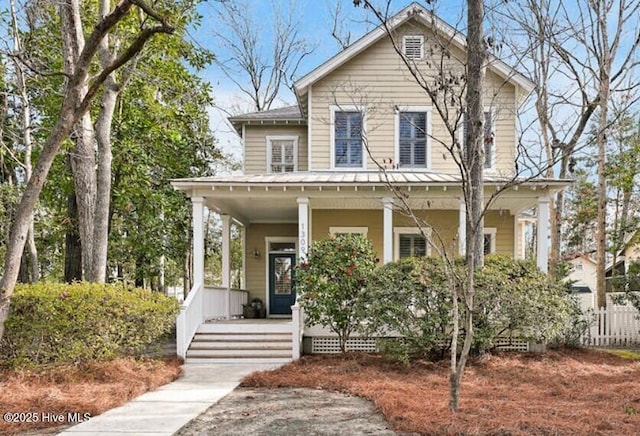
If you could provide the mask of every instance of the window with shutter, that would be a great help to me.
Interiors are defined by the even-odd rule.
[[[393,231],[394,235],[394,259],[400,259],[408,257],[414,257],[427,256],[431,254],[431,249],[429,241],[423,235],[418,227],[394,227]],[[427,227],[424,231],[424,235],[429,239],[431,230]]]
[[[407,59],[415,60],[419,60],[423,59],[424,53],[424,37],[421,35],[405,35],[403,38],[403,53]]]
[[[497,228],[484,228],[484,255],[495,253],[496,251],[496,238]]]
[[[399,162],[401,167],[427,167],[427,127],[428,119],[427,112],[407,111],[399,113],[398,132],[398,150]]]
[[[334,163],[335,167],[363,167],[363,137],[362,133],[363,125],[363,113],[360,111],[334,111]]]
[[[484,169],[493,169],[495,160],[495,136],[493,115],[491,110],[484,110],[484,146],[485,156]],[[466,148],[466,144],[468,131],[468,123],[466,115],[464,113],[463,118],[461,133],[463,149]]]
[[[267,139],[268,173],[292,172],[297,171],[297,153],[298,137],[273,137],[269,136]]]

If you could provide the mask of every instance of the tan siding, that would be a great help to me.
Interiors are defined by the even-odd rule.
[[[514,250],[514,216],[507,211],[489,211],[485,217],[485,227],[490,228],[492,227],[497,228],[496,239],[496,253],[513,256]]]
[[[259,298],[266,303],[266,273],[268,257],[266,250],[266,237],[297,237],[297,224],[252,224],[247,228],[246,235],[246,249],[245,253],[246,259],[246,286],[250,294],[249,301],[253,298]],[[255,249],[260,252],[260,256],[255,258],[254,254]]]
[[[330,155],[330,109],[331,105],[342,106],[352,105],[365,106],[368,144],[375,159],[381,161],[395,156],[394,132],[395,128],[394,106],[431,106],[430,100],[405,67],[388,39],[383,39],[313,85],[313,119],[309,121],[313,136],[312,161],[313,169],[327,169],[331,168]],[[500,172],[512,172],[515,140],[514,129],[515,88],[490,72],[487,76],[487,95],[484,105],[496,108],[497,167]],[[431,140],[431,169],[438,172],[453,173],[458,171],[453,160],[443,146]],[[443,122],[434,109],[432,116],[432,134],[450,145],[450,141]],[[452,71],[463,71],[463,64],[456,59],[463,59],[463,53],[459,50],[452,50],[452,57],[446,61],[446,68]],[[405,34],[415,34],[419,31],[406,25],[398,30],[398,41]],[[376,169],[370,158],[367,163],[367,169]],[[431,75],[436,70],[425,62],[425,70],[431,69]],[[429,38],[426,29],[420,29],[425,35],[425,41]]]
[[[439,251],[445,250],[450,255],[456,255],[458,252],[458,233],[459,211],[455,210],[425,210],[421,211],[414,211],[417,217],[423,219],[427,226],[431,228],[432,241],[438,247],[438,251],[431,248],[431,255],[437,255]],[[393,218],[393,227],[416,227],[415,222],[411,219],[395,211]]]
[[[328,235],[331,227],[368,227],[367,237],[372,243],[376,252],[381,257],[383,250],[382,232],[383,214],[383,210],[320,210],[316,209],[312,211],[312,241],[322,239]]]
[[[244,158],[245,166],[245,174],[265,174],[267,171],[267,155],[266,157],[267,144],[266,140],[267,136],[298,136],[298,171],[306,171],[308,167],[307,126],[259,126],[247,125],[245,128],[245,154]]]

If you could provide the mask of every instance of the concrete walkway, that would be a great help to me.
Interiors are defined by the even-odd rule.
[[[179,379],[156,390],[146,393],[124,405],[108,411],[87,421],[69,428],[58,434],[68,436],[95,435],[110,435],[131,434],[167,436],[172,435],[215,403],[235,389],[243,377],[255,371],[273,369],[282,365],[274,364],[184,364],[183,374]]]

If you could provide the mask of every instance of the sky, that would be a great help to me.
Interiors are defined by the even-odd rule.
[[[351,34],[352,42],[373,28],[375,17],[361,7],[354,7],[352,0],[245,0],[248,6],[246,12],[265,32],[264,47],[267,49],[274,3],[285,11],[294,5],[294,16],[300,21],[300,33],[314,48],[313,52],[303,60],[296,76],[301,77],[321,64],[339,51],[341,46],[331,37],[333,22],[331,10],[339,3],[345,26]],[[251,108],[239,89],[218,67],[212,65],[200,73],[202,77],[211,83],[216,106],[208,109],[211,121],[211,127],[221,147],[237,159],[241,158],[241,144],[240,139],[226,120],[229,111],[235,112],[250,112]],[[212,28],[217,25],[217,12],[218,2],[210,0],[201,4],[199,11],[203,17],[203,23],[201,27],[190,32],[191,38],[198,44],[209,49],[221,60],[229,56],[222,46],[216,43]],[[436,14],[450,24],[454,25],[459,22],[464,11],[464,0],[437,1]],[[284,87],[279,98],[272,107],[279,107],[296,103],[292,92]],[[392,14],[413,3],[409,0],[391,0],[391,10]]]

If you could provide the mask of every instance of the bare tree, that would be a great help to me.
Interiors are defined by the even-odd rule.
[[[29,217],[32,213],[54,159],[63,140],[68,137],[74,126],[88,110],[91,102],[111,73],[125,65],[142,49],[147,41],[157,33],[174,33],[174,28],[167,19],[142,0],[121,0],[110,12],[96,22],[83,47],[78,53],[73,73],[67,77],[62,105],[56,122],[43,146],[32,175],[26,186],[17,209],[10,233],[5,261],[4,273],[0,282],[0,340],[4,332],[4,323],[9,313],[9,307],[17,277],[20,260],[29,226]],[[147,16],[146,24],[132,40],[125,50],[106,67],[101,69],[93,78],[89,77],[90,69],[103,38],[130,14],[134,5]],[[61,7],[67,9],[66,16],[79,16],[78,4],[72,0],[65,0]],[[63,19],[62,33],[67,35],[74,32],[74,27],[68,27]]]
[[[269,110],[278,96],[283,86],[289,86],[302,61],[311,52],[312,46],[299,35],[299,23],[295,18],[295,2],[291,2],[286,14],[278,2],[272,0],[273,18],[269,21],[273,27],[270,32],[263,31],[263,23],[255,21],[247,11],[251,8],[248,3],[242,0],[225,0],[217,3],[218,23],[223,24],[214,29],[214,34],[219,43],[228,53],[226,57],[218,56],[216,63],[222,71],[238,88],[244,94],[249,97],[256,111]],[[269,34],[273,34],[273,40],[267,40]]]
[[[18,58],[22,51],[22,46],[14,0],[10,0],[11,29],[11,33],[13,41],[13,56],[12,56],[16,81],[16,87],[21,103],[22,137],[24,149],[24,160],[23,165],[26,181],[32,176],[32,157],[34,146],[31,116],[32,111],[30,99],[27,92],[26,80],[24,68]],[[28,263],[30,267],[30,282],[36,282],[40,279],[39,269],[38,254],[35,242],[34,231],[34,216],[32,212],[28,219],[27,247],[28,259]]]

